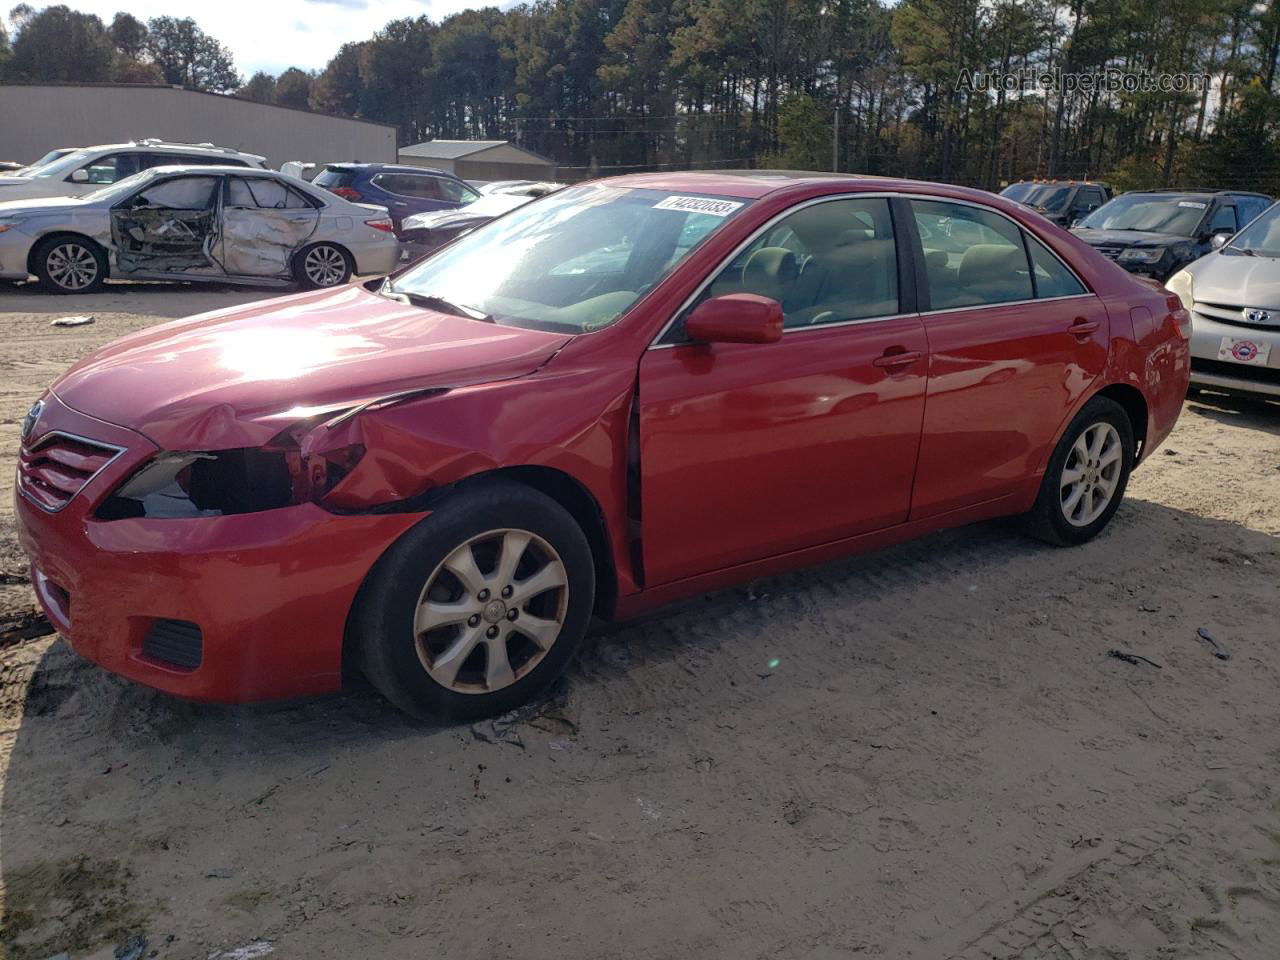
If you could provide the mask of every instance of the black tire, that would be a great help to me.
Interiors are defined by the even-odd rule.
[[[38,243],[31,257],[34,271],[44,289],[56,294],[78,294],[95,292],[101,289],[108,274],[108,262],[105,253],[99,245],[84,237],[70,234],[62,234],[46,238]]]
[[[1091,540],[1107,525],[1122,501],[1134,462],[1135,444],[1133,427],[1123,407],[1106,397],[1094,397],[1082,409],[1067,428],[1049,461],[1035,505],[1024,519],[1024,526],[1028,534],[1049,543],[1062,546],[1078,545]],[[1110,499],[1098,515],[1089,522],[1077,525],[1068,519],[1063,503],[1064,473],[1077,441],[1096,425],[1109,424],[1118,436],[1120,445],[1120,462]]]
[[[349,252],[338,244],[326,242],[308,244],[293,257],[292,269],[295,280],[302,289],[324,289],[340,286],[349,282],[354,271],[354,262]]]
[[[579,648],[594,606],[595,572],[590,546],[577,522],[563,507],[542,493],[514,482],[483,479],[462,485],[429,516],[402,536],[376,563],[355,601],[349,637],[356,662],[373,685],[398,708],[416,717],[467,720],[506,712],[532,699],[562,674]],[[445,686],[428,672],[427,662],[444,651],[429,652],[431,632],[418,636],[415,618],[428,586],[439,580],[444,561],[472,539],[494,530],[526,531],[553,549],[563,567],[568,590],[557,636],[524,673],[512,655],[514,682],[489,691],[478,685],[465,692]],[[481,621],[476,629],[503,630],[500,639],[475,643],[474,652],[484,663],[465,672],[471,657],[459,658],[458,677],[474,677],[487,671],[491,643],[501,643],[504,654],[528,642],[501,613],[491,627]],[[496,574],[496,567],[486,570],[483,554],[489,540],[470,552],[482,574]],[[471,625],[457,623],[457,638]],[[548,593],[532,598],[529,605],[548,598]]]

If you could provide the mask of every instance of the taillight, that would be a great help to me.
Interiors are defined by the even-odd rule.
[[[363,198],[359,191],[351,187],[343,186],[329,188],[330,192],[344,199],[354,202],[361,202]]]
[[[376,230],[390,233],[394,232],[394,226],[391,218],[377,218],[364,221],[366,224]]]

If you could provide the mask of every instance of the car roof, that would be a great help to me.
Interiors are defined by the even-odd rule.
[[[1157,188],[1129,191],[1130,193],[1145,194],[1192,195],[1217,196],[1237,196],[1256,197],[1271,200],[1269,196],[1264,194],[1248,191],[1231,190],[1207,188],[1188,187],[1190,188]]]
[[[179,154],[188,154],[197,153],[201,154],[238,156],[263,161],[264,157],[236,149],[200,144],[183,144],[171,142],[157,142],[135,141],[115,144],[99,144],[73,148],[71,152],[80,151],[109,151],[120,150],[164,152],[171,152]]]
[[[900,178],[881,177],[877,175],[788,170],[744,170],[740,171],[690,171],[632,174],[593,181],[621,187],[680,191],[754,199],[785,191],[804,190],[814,185],[828,184],[833,187],[847,187],[860,182],[866,189],[890,191],[902,189],[917,193],[922,186],[941,196],[971,199],[988,205],[995,195],[987,191],[959,186]]]
[[[443,176],[450,178],[457,179],[456,175],[440,169],[401,164],[378,163],[342,162],[333,162],[324,164],[325,169],[360,170],[378,170],[382,171],[425,174]]]

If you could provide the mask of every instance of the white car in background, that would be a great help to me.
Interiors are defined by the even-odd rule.
[[[1280,204],[1274,204],[1213,252],[1192,263],[1169,279],[1165,285],[1178,295],[1192,315],[1191,366],[1191,388],[1204,387],[1280,397]]]
[[[209,144],[183,144],[151,139],[128,143],[51,151],[31,166],[8,176],[0,176],[0,202],[41,197],[84,196],[152,167],[174,165],[221,165],[262,169],[265,165],[265,157]]]
[[[0,280],[23,280],[34,273],[46,289],[59,293],[81,293],[99,289],[106,278],[231,282],[262,286],[332,287],[348,282],[353,275],[388,274],[399,262],[399,244],[386,208],[352,202],[281,172],[231,166],[174,166],[153,168],[82,198],[55,197],[0,203]]]

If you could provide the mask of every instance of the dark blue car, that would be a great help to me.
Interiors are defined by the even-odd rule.
[[[390,213],[396,233],[400,233],[402,219],[415,213],[458,209],[479,198],[479,193],[459,178],[442,170],[412,166],[374,163],[330,163],[313,180],[314,184],[350,201],[385,206]]]

